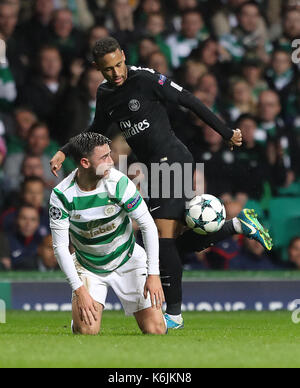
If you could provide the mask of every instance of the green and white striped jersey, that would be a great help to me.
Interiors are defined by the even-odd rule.
[[[130,215],[137,217],[144,215],[148,210],[144,201],[133,182],[128,179],[125,175],[113,168],[108,177],[101,179],[94,191],[85,192],[80,189],[75,179],[77,170],[73,172],[52,191],[49,212],[51,229],[62,230],[69,229],[71,241],[74,246],[77,259],[83,267],[94,273],[107,273],[113,271],[127,262],[130,258],[134,249],[135,241]]]

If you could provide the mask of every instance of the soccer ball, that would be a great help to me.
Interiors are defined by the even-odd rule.
[[[219,231],[224,225],[226,218],[226,211],[224,206],[220,200],[212,195],[205,194],[200,196],[196,196],[189,204],[186,216],[186,222],[189,228],[190,228],[196,233],[202,235],[206,235],[210,233],[215,233]]]

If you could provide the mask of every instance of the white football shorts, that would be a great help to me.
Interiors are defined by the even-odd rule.
[[[151,300],[148,292],[147,299],[144,298],[144,288],[147,276],[147,258],[145,250],[137,244],[136,244],[131,258],[124,265],[112,272],[107,274],[96,274],[84,268],[77,260],[75,254],[73,254],[73,259],[79,276],[85,286],[88,290],[92,298],[97,302],[101,304],[105,307],[106,298],[109,287],[111,287],[120,301],[122,305],[126,315],[130,315],[141,310],[151,307]]]

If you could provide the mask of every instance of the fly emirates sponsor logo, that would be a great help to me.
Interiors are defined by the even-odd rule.
[[[147,119],[144,120],[138,123],[134,124],[129,120],[120,122],[120,128],[125,138],[126,139],[127,139],[140,133],[144,131],[150,127],[150,124]]]

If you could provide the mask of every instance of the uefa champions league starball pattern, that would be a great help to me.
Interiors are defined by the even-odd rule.
[[[206,235],[210,233],[215,233],[219,231],[224,225],[226,218],[226,211],[224,206],[220,200],[212,195],[205,194],[201,196],[196,196],[189,204],[189,208],[186,215],[186,222],[189,228],[191,228],[194,232],[202,235]]]

